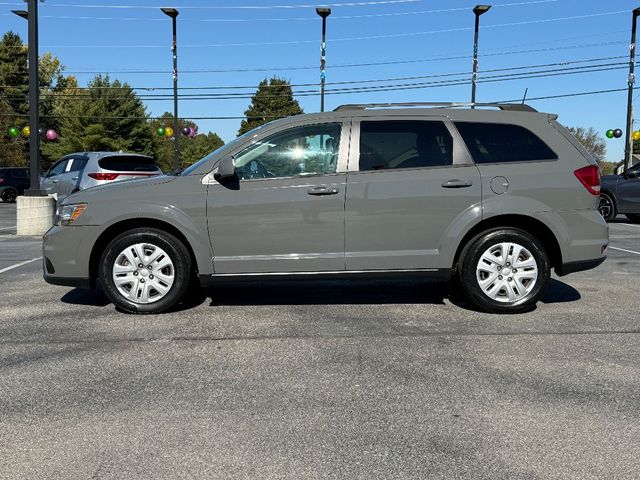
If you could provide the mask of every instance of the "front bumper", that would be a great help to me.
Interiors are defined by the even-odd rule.
[[[100,227],[94,226],[54,226],[43,236],[43,268],[45,281],[51,284],[76,287],[85,287],[91,285],[90,272],[90,261],[92,249],[101,231]]]

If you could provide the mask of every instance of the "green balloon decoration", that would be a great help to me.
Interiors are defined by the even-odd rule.
[[[161,127],[159,127],[156,132],[158,136],[162,137],[165,136],[166,132],[165,128]]]
[[[606,137],[610,139],[614,138],[614,130],[610,129],[606,131]]]
[[[12,127],[8,129],[8,135],[12,138],[16,138],[20,135],[20,131],[18,128]]]

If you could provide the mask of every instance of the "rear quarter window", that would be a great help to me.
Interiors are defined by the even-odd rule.
[[[502,124],[471,122],[454,122],[461,135],[476,164],[501,163],[549,160],[557,160],[558,156],[547,144],[531,131],[521,126],[510,124]]]
[[[105,157],[99,160],[98,163],[101,168],[106,170],[128,172],[160,172],[160,170],[153,159],[144,157],[118,155],[120,156],[113,156]]]

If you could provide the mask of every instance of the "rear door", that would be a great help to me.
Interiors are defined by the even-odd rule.
[[[402,270],[451,268],[450,259],[442,253],[443,245],[452,244],[460,233],[454,226],[459,218],[472,214],[473,209],[480,210],[481,198],[480,172],[471,161],[456,132],[447,118],[441,116],[421,117],[388,117],[376,120],[354,120],[349,167],[345,217],[346,231],[346,270]]]

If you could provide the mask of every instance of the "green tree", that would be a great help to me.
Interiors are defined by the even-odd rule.
[[[0,98],[0,167],[7,166],[26,166],[26,160],[25,153],[27,142],[25,138],[21,137],[14,139],[10,138],[7,134],[9,128],[19,126],[18,117],[13,116],[14,114],[9,104]]]
[[[153,131],[147,119],[147,113],[141,100],[129,85],[116,80],[111,81],[108,76],[96,76],[88,85],[87,89],[79,90],[73,79],[69,79],[68,84],[58,94],[57,100],[54,104],[54,111],[60,122],[59,139],[55,142],[43,143],[42,149],[50,158],[57,158],[76,151],[116,151],[120,150],[156,156],[156,142]]]
[[[283,79],[274,77],[268,80],[266,79],[260,82],[257,91],[251,99],[251,103],[245,112],[246,119],[241,122],[239,133],[241,135],[259,126],[278,118],[301,114],[304,113],[298,102],[294,99],[290,83]]]
[[[13,32],[6,32],[0,41],[0,95],[10,107],[12,112],[18,115],[26,115],[28,112],[28,80],[27,57],[27,50],[19,35]]]
[[[593,127],[586,128],[580,127],[569,127],[570,132],[573,134],[584,147],[598,162],[604,161],[606,150],[606,144],[604,138],[601,137]]]
[[[178,132],[180,145],[181,159],[181,167],[186,168],[202,158],[207,154],[225,144],[220,137],[215,133],[199,134],[192,138],[187,137]],[[157,150],[156,162],[164,172],[172,171],[174,167],[174,142],[171,138],[165,137],[160,137],[156,135],[156,152]],[[152,121],[151,125],[154,132],[160,127],[164,128],[169,127],[173,128],[174,124],[172,113],[165,112],[160,118]],[[180,119],[180,128],[191,127],[197,130],[198,126],[193,121]]]

